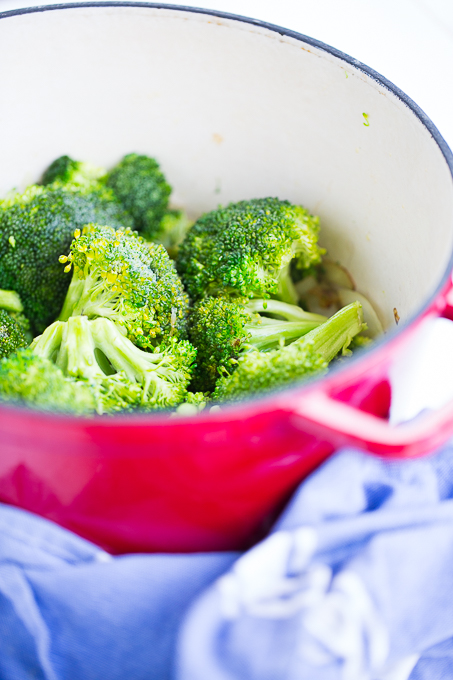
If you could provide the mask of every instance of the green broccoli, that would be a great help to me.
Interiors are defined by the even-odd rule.
[[[190,416],[199,413],[204,410],[206,406],[208,401],[208,396],[201,392],[192,392],[188,391],[184,402],[181,403],[176,409],[174,415]]]
[[[60,256],[60,262],[66,264],[65,272],[74,267],[73,277],[59,319],[65,321],[71,316],[84,315],[90,318],[105,317],[125,327],[129,339],[142,348],[152,347],[172,337],[185,337],[188,305],[188,300],[174,266],[163,246],[146,242],[134,232],[118,230],[105,226],[91,224],[84,227],[82,235],[77,231],[68,256]]]
[[[161,221],[159,230],[152,240],[163,245],[172,259],[176,259],[180,244],[182,243],[193,222],[189,220],[185,212],[181,210],[169,210],[164,215]]]
[[[57,184],[45,187],[31,186],[22,194],[16,194],[0,203],[0,288],[17,291],[23,303],[25,316],[30,320],[33,331],[40,332],[59,315],[69,283],[68,278],[63,275],[63,265],[57,260],[61,254],[68,251],[75,231],[90,222],[100,221],[115,228],[130,227],[131,221],[107,190],[95,191],[61,187]]]
[[[29,344],[21,327],[11,315],[4,309],[0,309],[0,358],[6,357],[20,348],[24,348]]]
[[[152,239],[159,233],[161,226],[161,221],[166,212],[171,189],[164,176],[156,160],[146,156],[132,153],[127,155],[107,174],[106,185],[111,188],[117,198],[128,212],[133,217],[135,229],[140,232],[148,239]]]
[[[165,347],[156,347],[153,352],[144,351],[135,346],[110,319],[100,318],[91,321],[85,316],[72,316],[67,322],[57,321],[46,329],[43,334],[33,341],[31,349],[37,356],[54,361],[66,376],[86,381],[96,396],[96,410],[100,413],[119,411],[129,408],[139,407],[146,410],[176,406],[186,398],[188,384],[191,378],[191,368],[197,352],[187,340],[179,341],[173,338]]]
[[[0,288],[0,309],[6,310],[19,326],[24,334],[28,345],[33,340],[30,328],[30,323],[23,313],[23,306],[19,296],[15,291],[1,290]]]
[[[179,245],[192,224],[183,210],[167,210],[168,196],[171,190],[154,159],[129,153],[110,173],[89,163],[77,161],[66,155],[56,159],[43,175],[42,184],[58,184],[63,186],[101,191],[103,187],[122,204],[125,210],[133,217],[135,229],[143,234],[148,239],[163,245],[174,260]]]
[[[15,291],[7,290],[0,290],[0,309],[3,309],[9,312],[18,313],[23,312],[23,306],[19,296]]]
[[[317,246],[319,219],[310,215],[304,208],[276,198],[265,198],[229,204],[226,208],[219,208],[202,216],[189,231],[178,252],[177,267],[189,295],[195,300],[207,295],[220,295],[225,294],[260,298],[272,296],[294,305],[297,301],[297,295],[291,280],[289,269],[291,261],[296,258],[300,267],[308,268],[312,265],[319,262],[324,251]]]
[[[102,168],[98,168],[88,163],[74,160],[68,156],[64,155],[56,159],[47,169],[43,175],[41,184],[45,186],[52,184],[59,184],[66,188],[70,187],[99,191],[102,187],[101,178],[105,177],[106,171]],[[107,198],[111,199],[114,197],[107,193]]]
[[[77,414],[89,414],[94,412],[96,404],[93,393],[88,383],[67,378],[63,374],[50,360],[37,356],[29,349],[24,349],[16,352],[0,361],[0,400],[9,402],[23,404],[46,410],[67,412]]]
[[[231,300],[220,297],[206,297],[196,303],[190,311],[189,320],[189,338],[197,348],[197,366],[194,372],[192,387],[197,390],[210,391],[214,389],[215,383],[221,373],[226,370],[230,370],[241,354],[252,349],[263,351],[276,348],[297,339],[326,321],[326,317],[306,312],[299,307],[275,300],[253,300],[248,302],[235,299]]]
[[[356,302],[343,308],[324,323],[286,347],[266,352],[250,352],[240,357],[232,374],[221,376],[217,382],[215,391],[212,396],[213,401],[231,401],[243,399],[261,392],[280,388],[296,380],[309,378],[325,371],[329,363],[341,350],[345,353],[353,337],[363,330],[363,315],[360,303]]]

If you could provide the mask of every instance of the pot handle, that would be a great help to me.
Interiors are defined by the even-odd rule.
[[[338,399],[332,394],[333,386],[328,382],[317,386],[301,395],[296,402],[291,405],[291,411],[295,415],[294,424],[336,447],[353,445],[377,455],[405,458],[418,456],[431,452],[444,443],[453,435],[453,399],[449,398],[447,402],[436,409],[423,412],[412,420],[398,425],[390,424],[387,420],[361,410],[350,404]],[[453,286],[451,276],[446,286],[416,328],[402,335],[390,347],[390,369],[388,351],[381,353],[382,359],[376,363],[387,364],[384,369],[387,375],[392,372],[391,363],[396,360],[401,349],[405,351],[408,344],[419,332],[424,321],[435,320],[442,316],[453,321]]]
[[[348,445],[352,445],[383,457],[394,457],[407,458],[419,456],[433,451],[453,435],[453,399],[440,409],[422,415],[411,422],[395,426],[380,418],[335,399],[326,392],[316,390],[309,393],[308,398],[300,401],[292,411],[297,417],[293,424],[321,439],[326,440],[337,448]]]

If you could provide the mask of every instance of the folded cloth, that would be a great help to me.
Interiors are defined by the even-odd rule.
[[[445,680],[453,673],[453,443],[431,458],[390,463],[353,451],[341,451],[303,482],[268,538],[240,557],[237,553],[185,555],[133,555],[113,557],[75,535],[29,513],[0,504],[0,680],[212,680],[408,680]]]
[[[144,680],[169,678],[178,626],[182,615],[191,600],[229,566],[238,555],[230,553],[203,555],[132,555],[113,558],[105,552],[52,523],[15,508],[0,505],[0,679],[5,680]]]
[[[437,455],[414,461],[388,462],[353,451],[344,451],[331,458],[300,487],[270,536],[243,556],[193,603],[182,626],[177,655],[177,680],[368,680],[432,679],[453,677],[453,447],[452,443]]]

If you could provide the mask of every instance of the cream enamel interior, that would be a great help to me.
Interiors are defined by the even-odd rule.
[[[125,153],[135,151],[156,156],[174,188],[173,203],[186,207],[193,217],[228,201],[272,195],[302,204],[321,217],[322,242],[331,255],[350,270],[360,291],[370,298],[386,327],[392,325],[394,306],[404,322],[434,292],[448,264],[453,246],[453,189],[451,175],[441,151],[423,124],[401,100],[374,79],[329,53],[263,27],[203,14],[165,9],[102,6],[52,10],[8,17],[0,20],[0,194],[38,180],[46,165],[63,153],[109,167]]]

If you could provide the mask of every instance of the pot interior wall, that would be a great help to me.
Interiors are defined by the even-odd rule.
[[[110,167],[126,152],[138,151],[158,158],[174,188],[174,203],[186,207],[193,216],[232,200],[272,195],[300,203],[321,216],[322,241],[331,255],[351,270],[359,290],[369,296],[386,326],[393,325],[393,307],[404,321],[421,306],[439,283],[450,258],[453,238],[453,196],[450,170],[429,132],[409,108],[383,85],[331,54],[300,41],[252,24],[200,14],[142,7],[101,7],[41,11],[0,20],[0,70],[2,86],[0,114],[0,194],[38,180],[45,166],[62,153]]]

